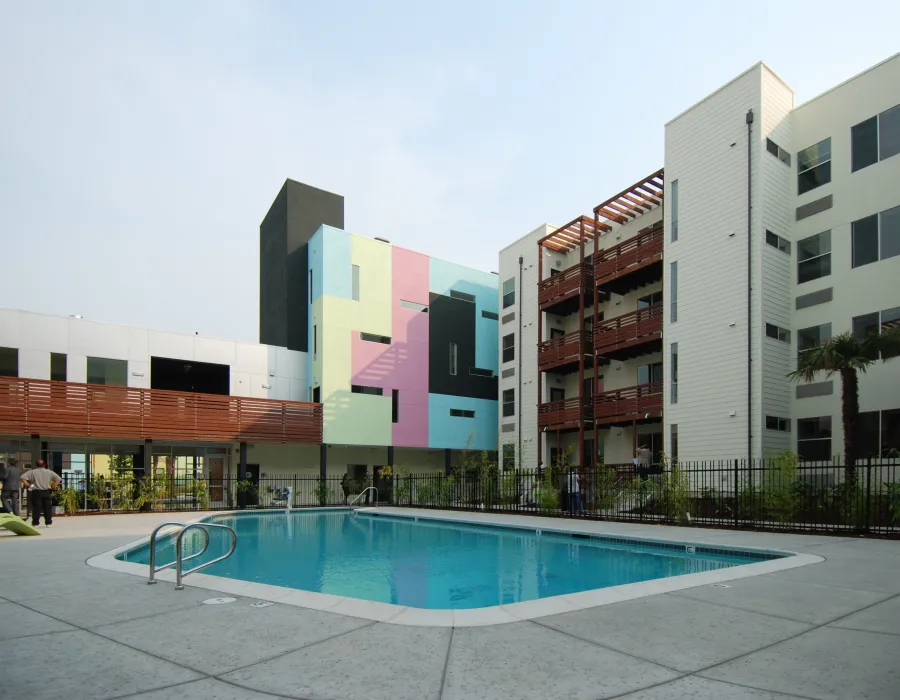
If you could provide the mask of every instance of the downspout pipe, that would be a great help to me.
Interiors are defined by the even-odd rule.
[[[522,466],[522,370],[522,358],[524,347],[522,336],[523,284],[523,256],[520,255],[518,259],[519,269],[518,300],[519,301],[518,308],[519,329],[518,336],[519,340],[518,357],[518,367],[517,371],[518,381],[518,408],[517,406],[518,424],[517,430],[518,438],[518,457],[516,461],[520,470]]]
[[[752,457],[752,331],[753,327],[752,314],[752,233],[753,229],[752,224],[752,127],[754,120],[754,113],[751,108],[746,115],[747,137],[747,421],[747,447],[748,473],[752,473],[751,461]]]

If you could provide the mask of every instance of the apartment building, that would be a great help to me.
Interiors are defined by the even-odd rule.
[[[509,309],[519,324],[501,324],[500,444],[508,462],[530,467],[550,463],[564,449],[575,464],[630,463],[637,445],[648,444],[657,460],[664,454],[686,460],[759,458],[790,448],[809,461],[843,453],[839,377],[798,384],[787,379],[800,353],[841,332],[872,333],[900,318],[900,186],[900,62],[899,54],[798,107],[791,88],[763,63],[756,65],[666,124],[664,168],[563,227],[544,227],[502,250],[500,256],[501,300],[519,296]],[[864,455],[879,456],[900,449],[900,361],[879,361],[860,381],[860,444]],[[537,407],[534,419],[512,399],[517,394]]]
[[[553,463],[565,452],[570,463],[593,467],[602,459],[608,463],[630,461],[638,445],[647,445],[658,452],[662,450],[662,277],[664,174],[660,169],[596,206],[591,216],[583,215],[560,227],[543,226],[500,253],[500,273],[502,292],[500,389],[502,400],[500,443],[507,465],[518,451],[523,456],[516,462],[527,468]],[[522,407],[514,400],[517,393],[522,397]]]

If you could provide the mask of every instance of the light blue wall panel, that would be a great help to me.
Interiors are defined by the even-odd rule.
[[[322,294],[347,299],[351,299],[351,237],[345,231],[328,226],[322,225],[309,241],[309,265],[313,273],[313,288],[310,303],[318,299]]]
[[[463,449],[470,437],[469,450],[497,450],[498,410],[498,401],[461,397],[439,394],[429,394],[429,448],[440,448]],[[450,409],[470,410],[475,412],[475,418],[450,417]]]
[[[429,278],[429,291],[447,296],[454,290],[474,295],[476,299],[476,367],[498,370],[499,344],[499,321],[482,318],[482,311],[498,313],[498,276],[434,258],[429,258],[430,263]]]

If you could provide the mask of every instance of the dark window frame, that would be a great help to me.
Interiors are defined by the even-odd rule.
[[[788,240],[768,229],[765,230],[765,240],[768,245],[775,248],[780,251],[789,255],[791,254],[791,244]]]
[[[508,334],[502,337],[502,362],[505,363],[515,361],[515,334]]]
[[[380,387],[375,387],[364,385],[351,385],[351,393],[363,395],[384,396],[384,389]]]
[[[501,396],[502,402],[502,417],[506,418],[515,416],[515,388],[504,389]]]
[[[775,416],[765,415],[765,429],[770,430],[791,433],[790,419]]]
[[[797,241],[797,285],[801,284],[832,275],[831,273],[832,237],[830,229]],[[815,254],[811,254],[803,248],[807,243],[814,240],[818,243],[819,251]],[[827,251],[823,252],[824,245],[819,241],[827,241]]]
[[[889,259],[900,255],[900,206],[896,206],[862,218],[851,223],[851,268],[856,268]],[[865,236],[869,238],[874,237],[875,252],[874,257],[870,254],[861,260],[861,254],[857,249],[862,247],[857,241]],[[885,227],[885,218],[889,219],[892,228]],[[889,245],[885,246],[885,240],[890,237]],[[890,252],[885,256],[885,248]],[[874,219],[874,227],[870,226]],[[872,241],[867,241],[870,246]]]
[[[831,416],[796,419],[797,451],[803,461],[827,461],[832,459],[831,446],[833,435],[833,424]]]
[[[831,169],[832,158],[831,143],[831,136],[800,151],[797,155],[797,192],[798,196],[830,183],[832,174]],[[815,156],[805,155],[815,148]]]
[[[360,332],[360,340],[368,342],[372,342],[389,345],[391,344],[391,337],[383,336],[376,334],[368,333],[364,332]]]
[[[791,155],[771,139],[767,137],[766,140],[766,148],[767,152],[776,157],[782,163],[789,167],[791,166]]]
[[[790,331],[777,325],[766,322],[765,325],[765,331],[766,337],[790,344]]]
[[[501,288],[502,298],[502,308],[505,309],[515,304],[516,291],[515,286],[516,279],[513,277],[504,281]],[[512,287],[510,291],[506,291],[509,284]]]
[[[449,411],[451,417],[470,418],[475,418],[475,410],[455,409],[450,408]]]

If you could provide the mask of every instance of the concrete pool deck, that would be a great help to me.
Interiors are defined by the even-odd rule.
[[[178,593],[166,581],[151,587],[135,576],[88,567],[85,560],[145,536],[160,521],[198,517],[195,513],[61,518],[39,538],[0,537],[0,684],[4,697],[166,700],[170,698],[210,698],[260,700],[267,698],[443,698],[586,698],[662,699],[897,698],[900,691],[900,541],[549,519],[539,519],[549,527],[582,528],[614,535],[799,552],[825,558],[819,563],[711,585],[705,585],[524,621],[474,627],[407,627],[277,603],[253,608],[258,599],[239,596],[229,604],[203,605],[215,593],[189,585]],[[503,516],[522,523],[533,517]]]

